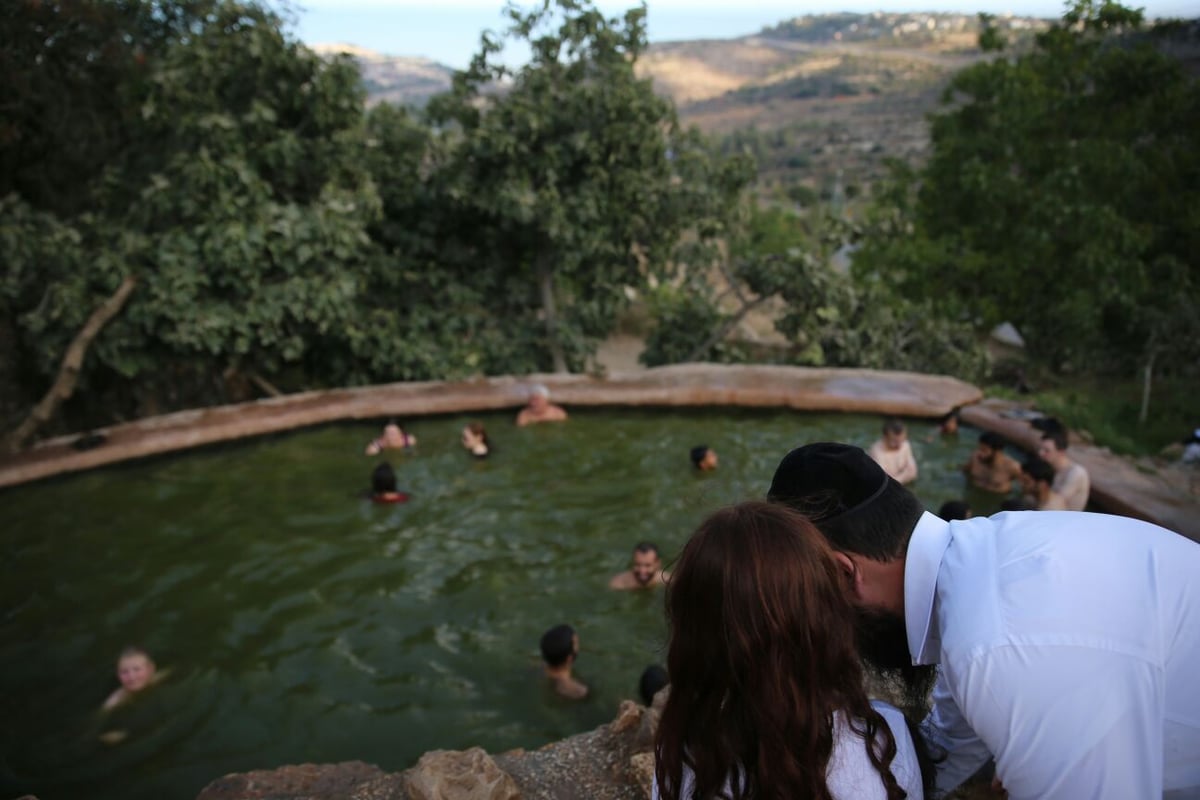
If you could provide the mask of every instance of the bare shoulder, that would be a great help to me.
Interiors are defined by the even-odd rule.
[[[589,691],[588,687],[584,684],[572,678],[556,682],[556,691],[561,695],[570,699],[577,700],[586,698]]]

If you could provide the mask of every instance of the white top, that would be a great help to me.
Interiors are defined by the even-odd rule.
[[[1200,545],[1155,525],[1092,512],[1013,512],[949,523],[925,512],[912,535],[905,565],[905,608],[909,645],[915,663],[941,663],[933,710],[921,728],[933,744],[949,752],[938,774],[938,790],[949,791],[995,754],[997,774],[1012,800],[1143,800],[1162,796],[1200,798]]]
[[[852,729],[841,713],[835,713],[833,749],[826,770],[827,785],[834,800],[886,800],[886,791],[880,775],[869,759],[864,738]],[[915,748],[902,714],[897,708],[881,701],[874,701],[870,703],[882,716],[890,729],[896,742],[897,752],[889,768],[900,786],[907,794],[907,800],[923,800],[924,796]],[[681,798],[690,798],[693,790],[693,775],[690,769],[684,764]],[[657,778],[653,784],[652,800],[660,800]]]
[[[871,446],[868,453],[892,478],[902,484],[910,483],[918,478],[918,468],[909,440],[903,441],[900,447],[894,450],[888,449],[885,440],[879,439]]]
[[[1072,461],[1065,469],[1057,470],[1051,487],[1053,491],[1061,495],[1067,506],[1066,510],[1075,511],[1083,511],[1086,506],[1090,490],[1090,479],[1087,470],[1081,465]]]

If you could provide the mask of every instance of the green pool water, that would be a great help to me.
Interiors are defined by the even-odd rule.
[[[368,761],[388,770],[406,769],[427,749],[536,747],[609,721],[622,698],[634,698],[641,669],[662,659],[666,633],[660,591],[612,592],[605,587],[639,539],[656,541],[669,561],[704,515],[722,504],[763,496],[780,457],[806,440],[843,440],[867,446],[878,434],[879,418],[782,412],[611,410],[575,413],[567,424],[515,429],[509,415],[483,417],[497,449],[491,460],[473,462],[457,444],[468,415],[412,420],[419,447],[390,458],[412,500],[405,505],[379,506],[360,499],[376,460],[361,455],[378,426],[338,425],[88,473],[0,493],[0,798],[32,792],[44,800],[63,798],[193,798],[208,782],[226,773],[305,762]],[[930,508],[963,494],[962,464],[977,438],[967,430],[956,440],[926,439],[933,426],[915,421],[909,430],[922,470],[915,490]],[[583,645],[576,673],[593,688],[591,698],[576,705],[553,697],[539,678],[537,639],[545,629],[563,621],[577,627]],[[104,718],[97,709],[114,687],[115,654],[130,642],[144,645],[170,673],[160,684]],[[717,473],[697,475],[688,464],[687,449],[701,442],[716,448],[722,461]],[[101,744],[99,734],[112,728],[127,731],[120,745]]]

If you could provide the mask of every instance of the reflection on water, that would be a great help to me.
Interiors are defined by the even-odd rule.
[[[782,455],[808,440],[843,440],[867,446],[879,432],[877,417],[724,411],[579,412],[567,424],[516,429],[508,416],[484,418],[497,449],[489,461],[472,461],[458,445],[465,416],[412,420],[419,448],[389,456],[411,501],[403,505],[374,505],[359,499],[375,462],[361,454],[375,426],[344,425],[105,470],[6,492],[0,502],[0,714],[0,797],[34,792],[43,800],[62,798],[193,798],[206,783],[226,773],[312,761],[366,760],[390,771],[405,768],[428,749],[535,747],[611,720],[620,699],[635,698],[642,668],[662,660],[665,635],[660,592],[609,592],[605,582],[624,566],[636,540],[657,541],[668,563],[701,517],[719,505],[762,496]],[[537,642],[546,627],[570,622],[582,636],[578,675],[593,688],[589,701],[573,704],[550,695],[538,677]],[[917,423],[911,439],[922,468],[917,493],[933,509],[964,491],[958,465],[965,461],[976,436],[925,441],[926,427]],[[133,642],[147,648],[171,677],[105,720],[95,711],[116,684],[111,672],[120,648]],[[688,448],[703,442],[717,449],[722,464],[715,474],[695,474],[688,461]],[[102,745],[96,737],[116,724],[129,734],[119,746]]]

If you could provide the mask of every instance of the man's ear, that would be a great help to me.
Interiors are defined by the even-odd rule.
[[[851,555],[835,550],[834,557],[838,564],[840,570],[846,578],[846,586],[851,600],[856,601],[862,599],[863,579],[862,572]]]

